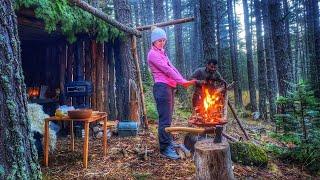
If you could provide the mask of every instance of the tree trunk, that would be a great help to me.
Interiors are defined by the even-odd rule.
[[[291,60],[289,59],[288,46],[288,42],[282,15],[281,2],[278,0],[269,0],[269,13],[272,14],[270,17],[272,33],[274,48],[276,64],[278,78],[279,92],[280,95],[284,96],[288,95],[289,90],[290,92],[291,86],[288,84],[293,81],[292,80],[292,69]]]
[[[314,41],[315,45],[315,56],[316,56],[315,60],[316,60],[315,62],[310,65],[312,65],[316,66],[317,72],[316,82],[314,83],[315,95],[316,97],[320,98],[320,61],[320,34],[319,13],[319,4],[317,0],[313,0],[314,16],[315,33],[315,37]]]
[[[269,15],[268,4],[268,0],[265,0],[261,1],[261,6],[263,18],[264,32],[264,41],[266,58],[267,74],[267,81],[268,85],[267,94],[269,102],[270,118],[273,119],[273,117],[276,113],[277,109],[276,102],[276,98],[278,91],[277,75],[275,61],[274,48],[273,46],[272,33]]]
[[[1,108],[0,117],[0,179],[42,179],[40,168],[38,161],[37,152],[33,143],[33,138],[30,126],[30,122],[27,116],[27,104],[26,87],[24,81],[24,77],[22,68],[20,43],[18,35],[17,20],[12,2],[8,0],[5,1],[1,0],[0,7],[0,33],[0,60],[0,110]]]
[[[115,60],[116,82],[116,92],[118,116],[117,116],[119,120],[124,120],[129,118],[129,111],[130,113],[129,106],[129,83],[130,79],[136,82],[136,69],[134,65],[133,58],[130,50],[131,48],[131,43],[127,40],[130,40],[130,36],[125,38],[117,38],[115,41]],[[130,8],[128,4],[127,0],[118,0],[114,2],[116,19],[120,22],[124,24],[130,24],[131,17]]]
[[[248,9],[248,5],[247,0],[241,0],[243,1],[244,17],[245,26],[245,30],[247,57],[247,61],[248,79],[249,87],[250,99],[250,103],[252,111],[257,111],[256,94],[255,76],[254,69],[253,59],[252,50],[252,33],[250,29],[249,16]]]
[[[267,118],[267,104],[266,106],[267,95],[266,93],[268,88],[267,87],[266,63],[265,61],[264,52],[263,40],[262,33],[261,10],[260,0],[254,0],[254,9],[256,21],[256,29],[257,49],[258,69],[258,77],[259,97],[259,112],[261,113],[261,117],[266,120]]]
[[[202,64],[201,54],[200,56],[201,51],[200,48],[201,48],[200,44],[202,44],[200,36],[200,32],[199,30],[200,24],[200,20],[199,1],[197,0],[193,0],[193,8],[194,6],[193,13],[195,18],[193,26],[192,39],[192,48],[195,55],[193,56],[194,58],[192,61],[192,72]]]
[[[144,3],[142,3],[142,7],[143,17],[144,25],[148,25],[153,24],[153,14],[151,8],[152,10],[152,5],[151,0],[144,0]],[[143,51],[145,52],[144,63],[147,64],[147,56],[148,50],[151,44],[151,39],[150,37],[151,33],[150,31],[146,31],[144,32],[143,33]],[[148,68],[146,65],[143,71],[143,80],[146,80],[147,75],[149,74]]]
[[[182,75],[186,75],[184,58],[184,54],[182,38],[182,29],[181,25],[176,25],[174,26],[175,42],[175,52],[176,56],[175,57],[176,61],[176,66],[179,71]],[[181,17],[181,0],[175,0],[173,3],[173,7],[174,19],[180,19]]]
[[[113,47],[109,44],[108,43],[106,51],[107,51],[108,56],[107,58],[108,60],[109,77],[108,86],[108,94],[109,104],[108,119],[113,120],[117,119],[116,118],[117,112],[116,106],[116,102],[115,95],[116,97],[115,90],[115,67],[114,54]]]
[[[291,12],[289,11],[288,0],[283,0],[284,17],[286,19],[284,20],[285,26],[285,32],[287,41],[288,49],[288,54],[291,65],[292,70],[291,68],[292,79],[293,83],[295,81],[294,78],[295,73],[294,72],[294,60],[292,54],[291,42],[290,25],[290,19],[292,19],[291,16]]]
[[[228,180],[235,179],[233,174],[231,157],[230,148],[228,143],[225,139],[220,143],[214,143],[212,138],[206,140],[198,141],[195,145],[195,150],[194,159],[196,167],[196,179],[201,180]]]
[[[239,108],[243,106],[242,95],[241,89],[240,76],[238,67],[237,48],[236,39],[237,34],[235,30],[236,29],[234,21],[234,16],[233,11],[232,0],[227,0],[228,21],[229,25],[229,35],[230,47],[230,51],[232,66],[232,71],[233,79],[235,82],[234,90],[235,102],[237,108]]]
[[[104,90],[103,97],[104,100],[103,109],[104,112],[108,112],[109,110],[109,93],[108,95],[109,89],[109,65],[108,67],[109,59],[109,55],[108,47],[107,43],[104,43],[104,53],[103,70],[103,86]]]
[[[311,83],[312,86],[315,91],[315,95],[320,98],[320,77],[319,73],[320,69],[320,37],[319,16],[319,10],[318,1],[316,0],[307,0],[305,1],[306,11],[306,15],[307,35],[308,55],[308,59],[310,63],[310,67]]]
[[[220,25],[222,21],[221,11],[222,3],[221,1],[217,1],[217,2],[215,6],[216,16],[216,26],[217,46],[217,50],[218,64],[220,68],[220,72],[223,76],[224,78],[225,73],[225,69],[223,67],[225,62],[224,56],[222,50],[221,40]]]
[[[171,56],[172,58],[171,51],[171,37],[170,39],[171,35],[171,30],[170,32],[169,27],[166,27],[165,29],[167,36],[168,39],[165,47],[166,48],[166,52],[170,60]],[[172,11],[169,11],[169,0],[165,0],[165,20],[168,21],[170,20],[170,12]]]
[[[156,23],[163,22],[165,18],[164,4],[164,0],[153,0],[153,4],[154,16],[154,23]],[[151,9],[147,9],[147,11],[151,11]]]
[[[214,10],[213,1],[211,0],[200,0],[200,9],[201,29],[202,41],[204,53],[204,59],[202,63],[202,66],[206,65],[207,62],[211,59],[216,58],[215,55],[216,55],[215,48],[215,39],[214,34],[215,36],[215,31],[214,26],[215,28],[214,19]]]

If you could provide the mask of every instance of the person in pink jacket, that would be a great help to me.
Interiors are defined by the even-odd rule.
[[[160,153],[167,157],[171,159],[179,159],[179,157],[175,150],[173,146],[173,141],[172,137],[169,133],[165,132],[165,128],[171,126],[173,110],[174,106],[174,90],[177,85],[181,85],[186,88],[191,85],[195,84],[195,80],[187,81],[172,64],[169,59],[165,52],[164,47],[166,43],[167,37],[165,32],[163,29],[156,27],[152,27],[151,39],[152,45],[148,54],[148,59],[147,61],[153,77],[154,82],[153,91],[154,98],[156,103],[159,116],[158,135],[160,147]]]

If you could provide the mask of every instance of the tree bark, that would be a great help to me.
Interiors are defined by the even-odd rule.
[[[128,93],[130,79],[137,82],[136,77],[137,77],[136,72],[136,68],[134,64],[132,55],[130,50],[131,48],[130,38],[131,37],[127,36],[123,39],[117,38],[115,41],[115,60],[116,82],[116,92],[118,116],[117,116],[119,120],[124,120],[129,118],[129,91]],[[131,17],[130,8],[127,0],[118,0],[114,2],[116,19],[120,22],[126,24],[131,24]],[[141,109],[141,107],[138,108]]]
[[[270,16],[271,25],[275,56],[278,79],[279,93],[280,95],[284,96],[288,95],[289,90],[290,91],[291,87],[289,83],[292,82],[292,69],[291,60],[289,59],[288,46],[288,42],[282,15],[281,2],[277,0],[269,0],[269,13],[273,15]]]
[[[199,12],[200,14],[199,7],[199,1],[197,0],[193,0],[193,7],[194,7],[193,11],[195,22],[194,20],[192,31],[193,29],[191,40],[194,54],[196,54],[192,57],[194,58],[192,61],[192,70],[193,72],[196,68],[200,67],[201,61],[202,60],[200,56],[200,43],[202,43],[200,40],[200,33],[199,29],[200,25],[200,17]]]
[[[229,25],[229,37],[230,47],[230,51],[232,66],[232,71],[233,79],[235,83],[234,89],[235,103],[237,108],[239,108],[243,106],[242,96],[240,80],[240,76],[238,66],[237,49],[236,38],[237,34],[235,30],[236,29],[234,21],[234,16],[233,11],[232,0],[227,0],[228,21]]]
[[[320,72],[319,74],[320,68],[320,39],[319,14],[319,10],[318,1],[316,0],[307,0],[305,1],[306,11],[306,28],[308,51],[308,59],[310,63],[310,67],[311,83],[312,86],[315,91],[315,95],[320,98]]]
[[[168,26],[166,28],[165,26],[166,35],[167,33],[168,40],[165,47],[166,49],[167,56],[169,57],[169,60],[172,56],[171,51],[172,47],[171,38],[170,39],[171,35],[171,32]],[[169,9],[169,0],[165,0],[165,21],[168,22],[170,18],[170,15],[171,11]],[[156,26],[160,27],[159,25]]]
[[[163,22],[165,18],[164,4],[164,0],[153,0],[153,4],[154,16],[154,23],[156,23]],[[150,9],[146,9],[150,11],[152,10]]]
[[[292,70],[291,68],[292,79],[293,83],[295,81],[294,78],[294,63],[294,59],[292,55],[291,41],[290,26],[290,20],[292,19],[291,16],[291,12],[289,10],[288,0],[283,0],[284,17],[285,31],[287,41],[288,49],[288,54],[291,65]]]
[[[33,143],[33,138],[30,126],[30,122],[27,116],[27,104],[26,87],[24,81],[24,77],[22,69],[21,54],[20,43],[18,35],[17,20],[12,2],[11,0],[1,0],[0,3],[0,40],[0,105],[0,130],[0,179],[42,179],[40,168],[38,161],[37,152]]]
[[[252,50],[252,33],[250,29],[249,17],[248,6],[247,0],[242,0],[243,2],[244,15],[245,31],[246,44],[247,56],[247,63],[248,77],[249,89],[250,99],[250,103],[252,111],[257,111],[256,94],[255,76],[254,69],[253,59]]]
[[[269,104],[270,115],[270,119],[273,119],[273,117],[276,113],[277,109],[276,102],[276,98],[278,91],[278,85],[276,68],[274,50],[272,36],[272,32],[271,28],[269,12],[268,5],[268,0],[263,0],[265,1],[261,1],[261,6],[263,18],[264,32],[264,41],[266,58],[267,76],[267,80],[268,86],[267,93]]]
[[[220,30],[220,26],[222,18],[221,12],[222,2],[218,0],[215,6],[216,16],[216,27],[217,45],[217,52],[218,64],[220,68],[220,72],[223,76],[224,78],[225,72],[225,71],[223,67],[224,61],[224,56],[222,50],[221,35]]]
[[[104,58],[104,52],[103,54],[104,49],[103,49],[104,47],[102,43],[98,43],[97,46],[97,51],[96,68],[96,96],[97,110],[99,111],[103,111],[103,102],[104,100],[103,95],[104,87],[103,78],[104,70],[103,66]]]
[[[182,29],[181,25],[176,25],[174,26],[175,44],[175,58],[176,66],[179,71],[182,75],[186,75],[184,55],[184,52],[182,38]],[[181,17],[181,0],[175,0],[173,3],[173,9],[174,19],[180,19]]]
[[[201,28],[202,42],[203,46],[204,56],[203,62],[200,65],[205,66],[207,62],[211,59],[216,58],[215,55],[216,55],[215,48],[215,31],[214,26],[215,28],[214,17],[214,10],[213,1],[211,0],[200,0],[200,10]]]
[[[103,73],[103,87],[104,91],[103,96],[104,101],[103,104],[103,108],[102,108],[104,112],[108,112],[109,110],[109,78],[109,65],[108,67],[109,59],[109,55],[108,47],[107,43],[104,43],[104,50]]]
[[[266,93],[268,88],[267,87],[266,63],[265,61],[264,50],[264,49],[262,33],[261,11],[261,7],[260,0],[254,0],[254,9],[256,21],[256,29],[257,49],[258,69],[258,78],[259,98],[259,112],[261,113],[261,117],[265,120],[267,119],[267,104],[266,106],[267,95]]]
[[[214,143],[212,139],[205,140],[199,141],[195,144],[195,154],[194,156],[196,168],[196,179],[201,180],[230,180],[235,179],[233,174],[231,157],[230,148],[228,142],[223,138],[222,143]]]
[[[116,102],[115,95],[116,97],[115,90],[115,67],[114,54],[113,47],[110,45],[112,44],[107,44],[107,49],[104,49],[107,51],[108,57],[107,56],[108,62],[109,75],[108,86],[108,94],[109,104],[108,115],[108,119],[113,120],[117,119],[116,118],[117,112],[116,106]]]

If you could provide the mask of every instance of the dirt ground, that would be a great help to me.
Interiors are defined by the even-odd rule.
[[[157,131],[157,124],[151,124],[149,132],[140,132],[137,137],[122,138],[114,136],[108,139],[108,156],[103,158],[102,143],[101,139],[91,137],[89,145],[89,156],[88,169],[82,168],[82,152],[83,142],[81,138],[77,139],[75,145],[75,152],[70,151],[70,139],[66,138],[59,138],[57,144],[57,149],[49,155],[49,167],[42,166],[42,171],[45,179],[185,179],[195,179],[195,168],[192,156],[183,160],[170,160],[162,157],[159,152],[156,133]],[[267,168],[263,168],[248,166],[244,166],[235,163],[233,164],[234,174],[237,179],[317,179],[317,177],[312,177],[298,167],[291,164],[285,164],[276,160],[271,159]],[[240,131],[235,122],[231,121],[228,125],[228,133],[238,138]],[[175,136],[176,141],[181,143],[183,138],[182,133]],[[260,129],[255,125],[245,125],[246,128],[252,129]],[[145,144],[147,145],[147,157],[142,150]],[[179,122],[175,124],[184,125],[184,123]],[[42,158],[40,157],[42,165]]]

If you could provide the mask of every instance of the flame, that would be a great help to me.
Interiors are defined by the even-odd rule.
[[[221,122],[222,121],[226,121],[222,118],[224,117],[225,95],[226,91],[221,91],[224,89],[218,88],[212,88],[203,86],[202,89],[202,94],[200,100],[200,102],[197,108],[197,119],[200,119],[203,124],[216,124]]]

